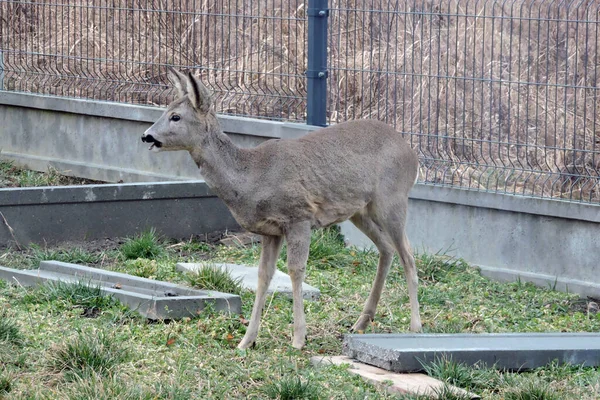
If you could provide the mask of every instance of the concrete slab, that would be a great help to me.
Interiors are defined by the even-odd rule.
[[[252,291],[256,291],[258,283],[258,267],[244,265],[220,263],[211,264],[224,270],[228,270],[232,277],[236,279],[240,279],[244,288]],[[292,298],[292,289],[290,276],[278,270],[276,270],[267,293],[281,293]],[[303,282],[303,298],[307,300],[317,300],[320,296],[320,290]],[[193,272],[207,265],[202,263],[178,263],[176,268],[180,271],[189,271]]]
[[[429,396],[436,399],[445,385],[452,392],[458,395],[467,397],[471,399],[479,399],[480,397],[465,390],[451,385],[448,385],[441,381],[420,373],[407,373],[401,374],[388,371],[352,360],[351,358],[344,356],[327,356],[325,357],[317,356],[311,358],[311,363],[316,366],[339,365],[344,365],[346,364],[350,366],[349,372],[360,376],[364,379],[376,385],[384,387],[389,393],[396,394],[408,394]]]
[[[59,281],[75,283],[83,282],[99,286],[103,293],[114,296],[124,304],[150,319],[175,319],[195,316],[209,305],[218,311],[230,312],[236,314],[241,313],[241,300],[239,296],[213,291],[199,290],[167,282],[153,280],[115,272],[55,261],[42,261],[38,270],[19,270],[7,268],[0,266],[0,278],[12,283],[17,283],[24,286],[35,286],[48,281]]]
[[[543,366],[553,361],[575,365],[600,366],[600,333],[503,333],[501,334],[384,334],[346,335],[343,345],[343,354],[362,362],[395,372],[414,372],[423,370],[422,363],[427,363],[444,356],[454,361],[468,365],[480,365],[508,370],[527,370]]]

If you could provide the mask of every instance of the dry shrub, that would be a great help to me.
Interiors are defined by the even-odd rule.
[[[599,202],[600,138],[596,121],[599,110],[597,99],[599,8],[597,1],[562,2],[535,0],[436,0],[330,0],[329,67],[329,118],[332,123],[355,118],[376,118],[395,125],[421,151],[422,177],[427,182]],[[79,0],[62,4],[0,1],[0,41],[6,66],[5,88],[16,90],[146,104],[167,104],[171,94],[165,79],[165,65],[194,69],[214,91],[219,113],[301,121],[305,119],[306,1],[293,0],[111,0],[87,1]]]

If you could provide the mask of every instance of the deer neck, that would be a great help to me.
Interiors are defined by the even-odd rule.
[[[239,194],[244,185],[242,150],[236,146],[226,134],[219,130],[211,132],[204,137],[201,144],[190,151],[191,156],[199,168],[203,177],[207,184],[226,204],[231,205],[238,201]]]

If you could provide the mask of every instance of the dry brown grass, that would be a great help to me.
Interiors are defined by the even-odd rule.
[[[598,0],[560,3],[549,0],[469,1],[330,0],[329,119],[334,122],[355,118],[376,118],[394,124],[402,132],[410,133],[413,145],[421,151],[423,180],[435,183],[599,202],[600,149],[598,89]],[[305,119],[306,7],[304,0],[244,0],[120,0],[76,1],[63,7],[48,1],[42,4],[0,1],[1,48],[21,51],[4,53],[7,70],[5,86],[9,89],[148,104],[166,104],[170,94],[165,85],[165,64],[195,69],[215,92],[219,112],[300,121]]]

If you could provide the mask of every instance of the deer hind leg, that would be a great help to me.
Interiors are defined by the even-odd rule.
[[[306,338],[306,325],[303,301],[302,284],[304,280],[306,265],[308,259],[310,243],[310,235],[311,229],[310,222],[302,222],[291,225],[286,232],[288,269],[292,284],[294,329],[292,347],[300,349],[304,346]]]
[[[408,204],[408,198],[404,201],[395,205],[385,219],[385,225],[384,229],[388,232],[398,253],[404,268],[405,278],[407,282],[411,311],[411,318],[410,329],[413,333],[421,331],[422,327],[420,316],[418,297],[418,279],[416,266],[410,245],[405,233],[406,212]]]
[[[379,261],[376,276],[370,293],[359,318],[352,328],[353,331],[364,331],[375,316],[376,309],[381,295],[386,278],[393,260],[394,250],[390,242],[390,239],[385,231],[372,219],[364,213],[359,213],[350,218],[351,222],[367,236],[371,239],[379,251]]]
[[[258,273],[258,285],[254,304],[249,324],[245,336],[239,344],[237,348],[245,349],[253,345],[257,337],[259,328],[262,311],[266,300],[267,290],[274,274],[276,264],[283,242],[283,237],[279,236],[262,236],[262,248]]]

